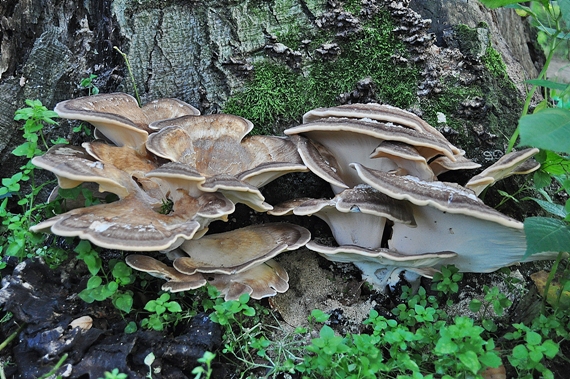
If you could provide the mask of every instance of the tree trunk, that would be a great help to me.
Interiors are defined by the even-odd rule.
[[[536,75],[534,62],[528,48],[531,38],[523,22],[512,10],[504,9],[490,11],[474,1],[457,2],[448,0],[430,1],[413,0],[410,5],[424,16],[432,19],[431,26],[408,7],[408,1],[362,1],[361,5],[351,7],[355,21],[350,18],[340,2],[319,0],[225,1],[141,0],[5,0],[0,5],[1,22],[0,83],[0,162],[4,176],[12,175],[22,162],[10,155],[11,150],[22,141],[19,130],[20,124],[13,121],[14,111],[24,105],[24,98],[39,99],[50,109],[61,100],[88,94],[78,83],[90,74],[98,75],[95,83],[102,92],[122,91],[133,93],[133,87],[121,55],[114,49],[115,45],[128,56],[136,85],[144,103],[160,97],[176,97],[197,107],[204,113],[220,112],[230,98],[246,85],[260,62],[285,62],[292,66],[297,52],[290,48],[280,55],[275,52],[281,37],[293,34],[300,40],[319,29],[330,28],[331,42],[337,43],[342,51],[347,34],[358,33],[359,22],[383,10],[391,12],[399,37],[406,42],[413,62],[405,63],[423,72],[418,81],[418,96],[410,102],[410,108],[420,114],[426,113],[424,100],[437,95],[448,64],[441,56],[445,48],[459,50],[461,57],[455,59],[455,64],[462,60],[480,59],[480,56],[470,57],[456,37],[449,37],[454,25],[463,24],[474,27],[482,21],[486,22],[490,31],[477,42],[483,55],[486,48],[485,38],[489,38],[504,60],[510,80],[519,88],[498,96],[518,98],[523,90],[522,80]],[[68,122],[63,122],[48,134],[73,138]],[[315,52],[302,54],[299,72],[314,62]],[[497,134],[486,130],[488,120],[477,126],[482,134]],[[515,103],[509,103],[510,111],[516,119],[519,109]],[[361,99],[391,103],[391,99],[373,97]],[[485,142],[464,139],[476,148]],[[437,36],[436,40],[425,30],[428,26]],[[501,142],[492,148],[503,149],[504,136]]]

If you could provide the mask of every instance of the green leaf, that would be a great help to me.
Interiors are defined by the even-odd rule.
[[[173,301],[166,303],[166,307],[170,312],[174,313],[183,311],[179,303]]]
[[[532,331],[528,331],[525,337],[526,342],[531,345],[538,345],[542,342],[542,338],[540,334],[537,333]]]
[[[475,374],[481,369],[481,365],[478,358],[476,353],[472,351],[467,351],[462,353],[458,354],[458,356],[463,365],[474,374]]]
[[[524,227],[527,243],[527,250],[524,256],[526,258],[534,254],[542,252],[565,252],[569,250],[570,244],[570,229],[567,223],[561,220],[551,218],[539,217],[530,217],[524,220]]]
[[[559,345],[551,340],[546,340],[542,345],[544,355],[550,359],[552,359],[556,356],[559,351]]]
[[[525,2],[525,0],[480,0],[484,5],[492,9],[509,5],[514,4]]]
[[[525,82],[532,85],[541,86],[546,88],[555,89],[561,91],[563,91],[567,89],[569,84],[565,84],[557,82],[547,80],[535,79],[531,79],[533,80],[528,80]]]
[[[551,176],[549,174],[542,170],[537,170],[533,175],[533,177],[534,187],[538,189],[546,187],[550,185],[552,180]]]
[[[566,211],[564,206],[547,201],[535,198],[529,198],[534,201],[544,210],[554,215],[559,217],[564,218],[567,216],[567,211]]]
[[[127,334],[131,334],[137,331],[137,325],[134,321],[130,321],[125,328],[124,331]]]
[[[86,289],[93,289],[99,287],[102,283],[102,278],[98,276],[93,276],[88,280]]]
[[[475,313],[479,312],[480,309],[482,305],[482,303],[481,301],[477,299],[472,299],[469,305],[469,309],[473,312]]]
[[[520,140],[520,145],[536,147],[543,149],[559,152],[570,153],[570,110],[559,108],[550,108],[539,112],[524,116],[519,120]]]
[[[495,368],[499,367],[502,363],[501,358],[494,352],[486,352],[486,353],[479,357],[480,362],[484,364],[487,367]]]
[[[512,352],[513,357],[518,359],[521,360],[526,360],[528,357],[528,352],[527,348],[523,345],[518,345],[513,348],[513,354]]]
[[[120,310],[126,313],[130,313],[133,303],[133,298],[131,294],[127,293],[123,293],[115,296],[112,302],[115,307]]]
[[[560,8],[561,13],[564,21],[567,27],[570,27],[570,1],[568,0],[557,0],[557,4]]]

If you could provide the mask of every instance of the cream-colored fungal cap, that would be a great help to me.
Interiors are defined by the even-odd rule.
[[[390,197],[400,200],[406,200],[416,205],[433,207],[443,212],[467,215],[471,217],[486,220],[512,228],[522,229],[522,223],[511,218],[487,206],[471,191],[454,183],[438,182],[426,182],[410,176],[400,176],[371,169],[358,164],[350,165],[355,168],[362,180],[374,188]]]
[[[388,248],[407,255],[422,254],[427,251],[450,251],[457,253],[456,257],[446,260],[445,264],[454,264],[461,272],[490,272],[523,261],[526,250],[526,241],[522,223],[509,217],[487,206],[470,191],[458,185],[440,182],[423,182],[411,177],[402,177],[369,169],[355,163],[354,167],[365,181],[376,189],[395,199],[408,200],[411,204],[417,227],[411,228],[399,223],[394,223],[391,237],[388,241]],[[532,259],[545,259],[545,256],[529,258]]]
[[[219,274],[205,274],[210,284],[216,287],[224,297],[226,301],[239,299],[241,295],[247,293],[254,299],[259,299],[274,296],[278,293],[283,293],[287,291],[289,287],[288,283],[289,277],[287,273],[280,264],[273,260],[269,260],[245,271],[229,275]]]
[[[148,103],[141,108],[133,97],[124,93],[111,93],[109,94],[101,94],[68,100],[58,103],[54,110],[62,118],[79,120],[88,122],[95,126],[100,132],[118,146],[128,146],[140,151],[148,137],[149,124],[159,120],[172,118],[190,114],[199,114],[198,110],[188,104],[176,99],[162,99]]]
[[[382,122],[395,124],[410,128],[422,133],[431,134],[439,139],[447,141],[443,135],[436,129],[415,114],[393,106],[371,103],[366,104],[348,104],[330,108],[317,108],[306,113],[303,117],[303,123],[309,123],[324,118],[334,117],[341,118],[366,119]],[[455,154],[458,154],[460,150],[448,143]]]
[[[455,159],[453,150],[447,140],[403,126],[390,123],[385,123],[367,119],[337,118],[332,117],[320,119],[285,130],[285,135],[301,135],[312,141],[298,139],[297,144],[299,152],[306,166],[318,176],[331,183],[334,192],[338,194],[342,189],[362,183],[357,174],[349,168],[349,163],[359,163],[381,171],[390,171],[398,169],[398,165],[392,160],[387,158],[372,158],[371,154],[383,141],[400,142],[413,146],[426,160],[441,154],[448,156],[451,160]]]
[[[174,266],[178,271],[188,274],[192,274],[196,272],[210,273],[231,274],[239,273],[261,264],[283,252],[297,249],[307,243],[310,239],[309,231],[299,226],[285,223],[272,223],[249,226],[229,232],[207,235],[197,240],[186,241],[180,247],[188,256],[174,259]]]
[[[457,256],[455,252],[447,251],[427,253],[404,254],[393,249],[381,248],[377,248],[371,249],[354,245],[344,245],[333,247],[320,244],[312,240],[305,246],[309,249],[318,253],[327,259],[332,261],[344,263],[353,263],[363,272],[363,278],[373,284],[381,290],[385,289],[386,285],[392,285],[390,275],[392,271],[396,270],[400,271],[407,270],[411,270],[423,276],[430,276],[433,272],[432,268],[446,264],[451,259]],[[387,276],[386,271],[390,271]]]
[[[40,168],[53,172],[58,179],[58,184],[61,188],[66,189],[73,188],[85,182],[98,183],[100,192],[110,192],[118,195],[119,197],[124,198],[130,193],[137,191],[138,187],[129,174],[119,169],[111,164],[104,164],[90,156],[84,148],[68,145],[55,145],[47,151],[44,155],[32,158],[32,163]]]
[[[537,161],[528,160],[540,151],[536,147],[523,150],[512,152],[503,156],[492,165],[480,173],[469,180],[465,187],[471,189],[478,195],[487,187],[494,184],[497,181],[515,174],[527,174],[536,170],[541,166]]]
[[[75,209],[63,214],[53,217],[30,228],[33,232],[50,231],[54,234],[66,237],[80,237],[104,248],[131,251],[145,251],[168,250],[178,246],[182,241],[193,238],[194,234],[203,227],[196,219],[200,212],[200,199],[193,198],[187,195],[181,197],[173,203],[171,212],[167,214],[162,213],[160,202],[149,203],[146,198],[140,192],[131,194],[116,202]]]
[[[426,159],[412,146],[401,142],[388,141],[384,141],[371,153],[370,158],[387,158],[396,163],[399,168],[399,174],[404,175],[410,175],[426,181],[431,181],[436,180],[436,176],[428,164]]]
[[[379,248],[382,241],[386,219],[400,223],[404,223],[411,226],[415,225],[410,206],[406,202],[395,200],[366,185],[360,185],[352,189],[347,189],[338,194],[332,199],[297,199],[279,204],[268,214],[277,215],[284,215],[292,213],[301,216],[317,216],[328,224],[338,244],[343,245],[356,245],[368,248]]]
[[[154,258],[144,255],[128,255],[125,260],[126,264],[138,271],[145,272],[155,277],[167,280],[167,282],[161,286],[163,291],[177,292],[186,291],[199,288],[205,285],[207,282],[203,275],[199,273],[191,275],[183,274]]]
[[[469,159],[464,156],[463,150],[462,153],[458,155],[455,155],[455,161],[450,160],[447,156],[440,156],[430,161],[429,165],[435,175],[437,176],[445,172],[455,170],[470,170],[479,168],[481,165]]]

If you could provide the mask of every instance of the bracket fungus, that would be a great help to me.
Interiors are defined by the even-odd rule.
[[[109,94],[100,94],[68,100],[58,103],[54,110],[62,118],[79,120],[88,122],[95,126],[100,132],[117,146],[127,146],[139,151],[147,140],[150,124],[156,121],[179,117],[183,115],[197,115],[201,113],[190,105],[177,99],[158,99],[140,107],[135,98],[125,93],[111,93]]]
[[[311,237],[309,231],[299,226],[285,223],[271,223],[269,224],[254,225],[228,232],[208,235],[196,240],[188,241],[180,246],[178,254],[174,255],[173,268],[155,259],[146,256],[132,255],[127,257],[126,263],[133,268],[167,280],[162,288],[173,292],[187,290],[191,282],[197,284],[201,277],[206,279],[202,282],[203,286],[207,281],[214,286],[224,295],[226,300],[238,299],[241,294],[247,293],[256,300],[284,292],[288,289],[288,273],[272,258],[285,251],[296,250],[307,243]]]
[[[298,155],[295,145],[287,138],[271,136],[246,136],[254,126],[251,122],[238,116],[222,114],[197,117],[188,116],[153,123],[151,127],[160,129],[147,140],[147,148],[155,155],[172,161],[186,164],[196,169],[205,179],[197,185],[203,192],[220,192],[233,201],[244,203],[258,211],[270,210],[272,206],[264,202],[264,198],[258,188],[286,173],[308,171]]]
[[[286,135],[299,135],[296,141],[300,155],[309,169],[331,184],[336,194],[345,188],[353,187],[362,182],[353,170],[349,169],[349,163],[362,163],[372,168],[384,171],[396,170],[399,166],[420,174],[426,179],[435,176],[429,167],[419,159],[410,160],[404,165],[402,155],[409,155],[412,147],[427,162],[432,158],[442,155],[455,162],[455,155],[460,155],[460,150],[452,145],[434,128],[413,114],[393,107],[374,104],[352,104],[331,108],[320,109],[307,112],[303,118],[304,124],[284,130]],[[382,147],[378,148],[385,141],[392,143],[392,153],[388,155],[382,153]],[[394,143],[401,148],[399,152],[394,152],[395,148]],[[407,151],[403,154],[404,145]]]
[[[304,115],[302,124],[285,130],[286,137],[268,136],[247,136],[254,124],[244,118],[223,114],[200,116],[196,109],[176,99],[159,99],[140,108],[132,96],[116,93],[69,100],[58,104],[55,109],[61,117],[91,122],[112,144],[100,140],[86,143],[79,147],[58,145],[33,160],[34,164],[56,174],[60,188],[71,188],[87,183],[118,196],[118,201],[73,209],[33,226],[31,230],[84,238],[102,247],[132,251],[163,251],[173,261],[171,266],[145,255],[131,255],[125,260],[130,267],[167,280],[162,289],[175,292],[197,288],[209,282],[229,300],[246,293],[257,299],[287,291],[289,275],[273,258],[283,252],[305,246],[332,261],[351,262],[361,269],[365,278],[382,289],[393,284],[402,272],[408,280],[431,275],[443,264],[454,264],[463,272],[488,272],[523,260],[526,245],[522,224],[485,205],[477,196],[485,187],[511,174],[532,172],[539,165],[528,160],[537,150],[529,149],[507,155],[462,186],[438,181],[437,176],[445,171],[479,168],[478,164],[469,160],[436,129],[414,114],[391,106],[375,104],[354,104],[311,110]],[[209,223],[227,219],[239,201],[255,210],[276,215],[316,215],[328,224],[338,246],[326,246],[311,238],[309,231],[299,226],[283,223],[254,225],[224,233],[207,234]],[[311,170],[329,183],[336,195],[331,199],[294,199],[273,207],[267,203],[259,188],[282,175]],[[165,201],[171,202],[171,208],[163,211]],[[548,253],[531,259],[551,258]]]
[[[531,158],[539,152],[539,149],[535,148],[530,148],[512,152],[503,156],[492,165],[477,175],[471,178],[465,186],[467,188],[471,189],[478,195],[486,188],[501,179],[517,174],[527,174],[537,170],[540,166],[540,164]]]

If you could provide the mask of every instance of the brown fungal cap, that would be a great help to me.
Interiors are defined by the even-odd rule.
[[[330,108],[317,108],[306,113],[303,117],[303,123],[309,123],[324,118],[332,117],[343,118],[368,119],[383,122],[401,125],[415,130],[419,132],[433,135],[440,139],[445,140],[445,137],[436,129],[415,114],[392,106],[369,103],[367,104],[348,104]],[[456,154],[460,151],[448,143]]]
[[[256,211],[263,212],[272,209],[272,206],[265,202],[264,203],[265,198],[257,187],[245,183],[234,176],[228,175],[215,175],[208,178],[203,183],[199,184],[200,190],[207,192],[219,192],[235,203],[242,203],[247,205]]]
[[[116,194],[120,197],[125,197],[131,192],[135,191],[137,186],[136,184],[127,173],[118,169],[112,165],[106,165],[92,158],[83,148],[69,145],[55,145],[47,151],[44,155],[32,158],[32,163],[38,167],[45,169],[52,172],[57,176],[59,186],[64,189],[73,188],[85,182],[93,182],[99,184],[100,192],[111,192]]]
[[[109,93],[77,98],[58,103],[54,109],[61,118],[82,120],[91,123],[105,136],[118,146],[129,146],[137,150],[143,146],[148,137],[149,124],[155,121],[191,114],[200,114],[197,109],[177,99],[160,99],[149,103],[141,108],[133,97],[124,93]]]
[[[254,299],[260,299],[276,295],[278,293],[283,293],[287,291],[289,287],[288,282],[289,277],[286,271],[275,260],[269,260],[265,262],[242,272],[230,275],[216,274],[208,275],[209,283],[217,288],[224,297],[226,301],[239,299],[242,294],[247,293]]]
[[[403,177],[367,168],[359,164],[352,164],[351,167],[355,168],[364,182],[383,193],[393,198],[401,200],[407,200],[414,204],[422,206],[428,205],[446,212],[464,214],[515,228],[522,228],[522,224],[487,206],[470,191],[460,186],[442,182],[425,182],[409,176]]]
[[[160,202],[143,196],[140,192],[128,196],[116,202],[76,209],[49,219],[30,228],[34,232],[49,230],[56,235],[86,239],[97,245],[105,248],[132,251],[146,251],[169,250],[175,248],[184,240],[191,239],[203,226],[201,220],[195,220],[201,210],[200,200],[183,194],[174,202],[170,213],[166,214],[161,213]]]
[[[453,170],[465,170],[476,169],[482,166],[467,158],[462,154],[458,155],[455,155],[455,161],[450,160],[447,156],[440,156],[430,161],[429,165],[432,170],[436,176],[440,175],[442,173]]]
[[[252,130],[253,124],[248,120],[237,116],[222,114],[215,114],[202,116],[187,116],[156,122],[152,127],[160,129],[157,133],[153,133],[147,141],[147,148],[156,155],[174,161],[190,164],[203,174],[208,176],[220,173],[236,174],[240,170],[232,169],[240,159],[235,159],[239,154],[236,150],[236,145],[239,149],[241,140]]]
[[[431,181],[435,180],[435,175],[424,157],[413,146],[400,142],[388,141],[384,141],[371,153],[370,158],[387,158],[393,161],[401,168],[405,171],[405,174],[415,176],[422,180]]]
[[[267,224],[254,225],[228,232],[204,236],[197,240],[186,241],[179,247],[189,256],[178,258],[174,261],[174,266],[178,271],[189,274],[196,272],[228,274],[239,273],[258,265],[274,257],[284,251],[294,250],[306,244],[310,238],[309,231],[299,226],[285,223],[271,223]]]
[[[64,101],[57,104],[54,110],[61,118],[74,119],[89,122],[97,128],[103,134],[118,146],[128,146],[137,149],[143,146],[148,136],[146,129],[147,124],[144,114],[139,107],[137,102],[132,96],[122,93],[112,93],[110,94],[101,94],[73,99]]]
[[[200,111],[189,104],[178,99],[172,98],[163,98],[154,100],[146,104],[141,108],[146,117],[145,121],[150,129],[155,129],[151,127],[155,122],[190,115],[200,115]]]
[[[316,141],[308,139],[299,135],[292,135],[291,139],[296,143],[299,154],[305,164],[309,169],[313,173],[337,188],[342,189],[348,188],[348,186],[340,175],[342,169],[335,157],[325,146]]]
[[[315,132],[325,132],[333,138],[344,138],[347,133],[353,133],[371,137],[377,139],[375,148],[381,141],[385,140],[403,142],[415,147],[422,155],[428,159],[434,156],[442,154],[447,156],[454,161],[454,153],[448,141],[430,134],[419,132],[416,130],[393,124],[374,121],[331,118],[325,118],[287,129],[283,132],[288,135],[301,134],[307,134],[307,137],[312,138],[311,134]],[[320,138],[320,142],[326,145]],[[342,136],[335,136],[340,133]]]
[[[529,173],[539,168],[541,166],[537,162],[527,161],[540,151],[536,147],[523,150],[512,152],[503,156],[492,165],[477,175],[470,179],[466,185],[466,188],[473,190],[476,194],[480,194],[483,190],[494,183],[499,180],[518,173],[524,174]]]
[[[334,247],[323,245],[311,240],[306,246],[309,249],[324,255],[331,260],[339,262],[368,262],[375,265],[380,266],[419,267],[432,267],[445,260],[457,256],[455,252],[445,251],[439,252],[407,255],[394,250],[383,248],[377,248],[371,249],[354,245],[345,245]]]
[[[111,145],[101,141],[94,141],[81,144],[87,153],[99,161],[105,164],[111,164],[119,169],[128,173],[134,176],[141,176],[150,171],[155,169],[158,166],[154,159],[146,154],[142,155],[131,147],[125,146],[120,147]]]
[[[198,273],[191,275],[183,274],[161,262],[151,257],[144,255],[128,255],[125,260],[126,264],[138,271],[145,272],[151,275],[168,281],[162,285],[162,290],[173,292],[180,292],[199,288],[205,285],[207,282],[202,274]]]

